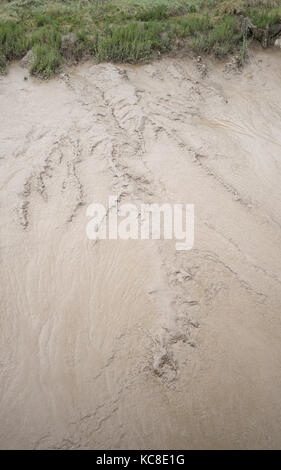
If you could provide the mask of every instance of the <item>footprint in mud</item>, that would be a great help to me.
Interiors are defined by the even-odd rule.
[[[179,343],[186,344],[192,347],[196,347],[196,342],[192,339],[191,332],[191,328],[199,328],[199,322],[188,316],[177,316],[174,320],[174,326],[169,328],[165,328],[155,352],[153,356],[152,370],[155,375],[162,379],[164,383],[168,384],[175,381],[177,378],[179,370],[179,365],[174,353],[173,348]]]
[[[19,222],[22,228],[25,229],[27,228],[29,224],[28,215],[29,201],[24,200],[20,200],[17,207],[17,213]]]
[[[154,374],[161,378],[164,382],[169,383],[173,382],[176,378],[177,374],[177,365],[173,357],[172,353],[167,350],[167,349],[163,347],[154,355],[153,364],[153,370]]]
[[[179,270],[172,271],[169,276],[170,280],[170,284],[174,286],[175,285],[180,285],[185,282],[193,279],[192,274],[188,272],[183,269],[179,269]]]

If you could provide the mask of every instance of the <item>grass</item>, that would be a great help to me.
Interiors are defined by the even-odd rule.
[[[2,54],[6,60],[10,60],[21,57],[29,49],[30,45],[30,39],[27,33],[27,29],[24,24],[10,20],[6,21],[7,22],[0,23],[0,50]]]
[[[269,25],[272,25],[280,23],[281,19],[281,13],[280,8],[274,8],[272,9],[267,7],[262,9],[255,8],[251,10],[251,9],[248,10],[251,16],[252,22],[257,26],[261,28],[265,28]]]
[[[162,26],[157,23],[150,22],[143,24],[133,23],[123,26],[118,26],[108,27],[97,37],[95,48],[95,55],[98,61],[136,62],[148,60],[152,55],[154,50],[157,49],[162,52],[163,52],[169,48],[169,41],[163,37],[161,39]]]
[[[130,62],[134,63],[148,60],[170,51],[175,51],[182,47],[187,47],[198,53],[207,53],[222,57],[234,52],[240,52],[242,60],[246,60],[248,48],[248,39],[243,34],[237,13],[241,10],[242,15],[249,17],[254,24],[261,29],[281,22],[281,0],[153,0],[82,0],[2,0],[0,6],[0,72],[4,72],[7,63],[14,59],[22,58],[32,48],[35,58],[30,70],[33,74],[47,79],[59,70],[64,60],[69,59],[72,53],[74,60],[79,60],[85,55],[93,55],[97,61]],[[67,47],[63,47],[65,39],[71,35],[72,40]]]
[[[220,19],[218,21],[210,32],[207,38],[203,47],[204,52],[208,52],[209,53],[213,51],[217,56],[224,56],[230,53],[236,51],[241,41],[243,35],[240,29],[237,24],[237,20],[234,16],[225,15]]]
[[[47,44],[36,44],[33,48],[33,50],[35,57],[34,63],[31,66],[30,70],[31,74],[39,76],[43,78],[50,78],[59,68],[62,62],[62,59],[58,49]]]

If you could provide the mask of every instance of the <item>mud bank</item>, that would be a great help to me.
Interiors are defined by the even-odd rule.
[[[242,73],[227,73],[223,65],[205,64],[187,59],[168,59],[142,66],[94,65],[90,62],[69,70],[57,79],[41,83],[30,78],[25,81],[26,71],[15,64],[0,81],[1,133],[0,159],[1,171],[1,336],[0,447],[32,449],[115,449],[280,448],[281,442],[281,320],[281,249],[281,132],[281,55],[279,51],[257,52]],[[94,243],[86,238],[86,207],[93,202],[106,203],[110,194],[117,194],[122,202],[194,203],[196,214],[195,246],[191,252],[176,252],[174,241],[102,241]]]

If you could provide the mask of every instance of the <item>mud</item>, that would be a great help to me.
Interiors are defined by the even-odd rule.
[[[114,449],[281,448],[281,434],[281,329],[280,318],[281,296],[280,258],[281,226],[281,95],[280,91],[281,53],[277,47],[275,51],[256,52],[245,69],[235,73],[221,64],[199,59],[167,59],[143,66],[94,65],[91,61],[69,69],[58,78],[47,82],[32,79],[19,64],[12,65],[7,76],[0,78],[1,134],[0,158],[1,172],[1,238],[0,441],[0,448],[47,449]],[[86,207],[93,202],[107,203],[108,195],[116,194],[121,202],[194,203],[196,215],[195,245],[191,252],[176,252],[174,241],[104,240],[95,243],[86,238]]]

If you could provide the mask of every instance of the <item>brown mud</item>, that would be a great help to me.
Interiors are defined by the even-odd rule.
[[[181,58],[167,58],[149,65],[135,66],[85,63],[46,83],[33,79],[17,63],[11,66],[8,75],[0,79],[1,124],[0,128],[1,248],[0,441],[0,448],[49,449],[115,449],[280,448],[281,442],[281,275],[281,131],[281,51],[257,51],[243,71],[233,71],[221,64]],[[86,207],[93,202],[107,203],[109,195],[115,195],[123,202],[194,203],[196,216],[195,245],[190,252],[176,252],[174,241],[102,241],[94,243],[86,238]]]

